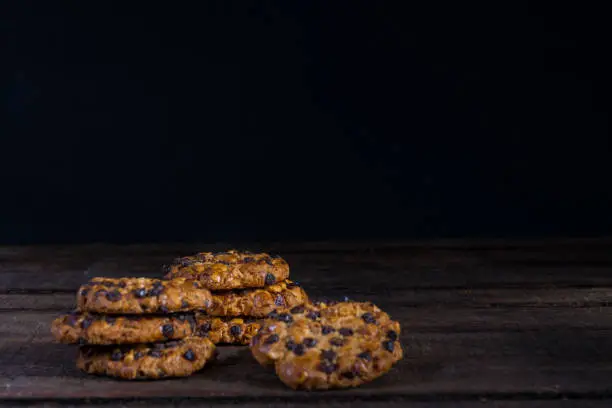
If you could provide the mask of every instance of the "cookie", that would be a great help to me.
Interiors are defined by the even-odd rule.
[[[93,313],[73,313],[62,316],[54,320],[51,326],[52,334],[58,342],[66,344],[84,344],[101,345],[147,343],[159,342],[180,339],[194,335],[196,330],[196,323],[194,315],[189,313],[166,315],[137,315],[125,316],[92,314]]]
[[[326,305],[322,308],[315,305],[295,307],[289,311],[274,312],[264,321],[258,334],[252,339],[251,346],[252,355],[263,365],[273,365],[280,380],[291,388],[298,389],[322,389],[355,387],[373,380],[389,371],[393,365],[403,357],[403,352],[398,339],[400,332],[400,325],[377,307],[371,303],[341,302],[333,305]]]
[[[197,315],[197,335],[209,338],[213,343],[218,344],[249,345],[252,337],[256,335],[260,327],[260,322],[254,319],[244,318],[226,318],[214,317],[203,315]]]
[[[182,340],[148,345],[142,344],[127,346],[82,346],[79,351],[79,355],[77,359],[77,367],[83,371],[92,374],[104,375],[126,379],[158,379],[172,377],[183,377],[188,376],[203,368],[207,361],[214,357],[215,346],[208,338],[196,337],[189,337]]]
[[[203,286],[211,290],[225,290],[249,288],[259,288],[286,280],[289,276],[289,266],[284,259],[263,253],[255,254],[248,252],[241,252],[234,250],[226,252],[215,253],[209,252],[202,252],[195,255],[178,258],[171,264],[164,267],[166,273],[165,278],[170,279],[179,277],[199,280]]]
[[[113,314],[146,314],[159,313],[182,312],[208,308],[211,303],[211,293],[198,282],[181,278],[170,280],[163,280],[147,278],[122,278],[118,279],[104,278],[93,278],[86,284],[80,287],[77,297],[77,311]]]
[[[292,281],[287,280],[283,282],[257,289],[246,289],[234,291],[214,292],[212,298],[212,306],[207,310],[207,314],[213,316],[239,316],[264,317],[269,313],[277,308],[298,306],[304,304],[308,299],[304,290]]]

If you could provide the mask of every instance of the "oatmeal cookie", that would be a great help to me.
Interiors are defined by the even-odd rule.
[[[163,280],[147,278],[123,278],[115,279],[99,277],[91,279],[88,283],[80,287],[77,296],[77,309],[82,312],[90,312],[112,314],[141,314],[183,312],[201,309],[207,309],[211,303],[211,293],[198,282],[182,278]]]
[[[197,335],[207,337],[216,344],[248,345],[254,335],[256,335],[260,327],[260,322],[255,319],[249,318],[234,318],[212,317],[201,314],[197,316]]]
[[[199,280],[203,286],[211,290],[225,290],[251,288],[259,288],[286,280],[289,276],[289,266],[284,259],[263,253],[256,254],[232,250],[218,253],[204,252],[189,256],[178,258],[171,264],[164,267],[166,273],[165,278],[170,279],[179,277]]]
[[[264,365],[274,365],[277,374],[282,382],[294,389],[322,389],[355,387],[373,380],[389,371],[393,365],[403,357],[403,351],[399,342],[400,326],[398,322],[391,320],[387,314],[371,303],[342,302],[332,305],[326,305],[322,308],[311,304],[293,308],[289,311],[273,312],[263,323],[259,333],[251,340],[251,350],[257,361]]]
[[[215,292],[212,297],[212,306],[207,310],[207,314],[214,316],[239,316],[264,317],[273,310],[284,307],[291,308],[291,307],[304,304],[308,300],[307,295],[304,290],[292,281],[286,280],[286,281],[271,285],[258,289],[246,289],[233,291]]]
[[[76,312],[56,318],[51,325],[51,332],[58,342],[66,344],[84,344],[101,345],[124,344],[149,343],[180,339],[194,335],[196,330],[196,323],[195,316],[190,313],[182,313],[167,315],[129,315],[125,316],[92,314],[92,313],[80,313]]]
[[[129,346],[82,346],[79,351],[79,355],[77,359],[77,367],[86,373],[104,375],[126,379],[159,379],[171,377],[183,377],[188,376],[203,368],[207,361],[214,357],[215,346],[209,339],[200,337],[190,337],[182,340],[163,343],[157,343],[149,345],[141,344]]]

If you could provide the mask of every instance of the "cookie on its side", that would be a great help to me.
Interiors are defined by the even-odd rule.
[[[289,277],[289,266],[284,259],[263,253],[255,254],[248,252],[241,252],[234,250],[216,253],[203,252],[190,256],[178,258],[171,264],[164,267],[166,273],[165,278],[170,279],[178,277],[199,280],[203,286],[211,290],[225,290],[249,288],[259,288],[283,281]]]
[[[204,288],[199,282],[182,278],[170,280],[163,280],[148,278],[109,278],[100,277],[91,279],[87,284],[81,286],[77,295],[77,311],[113,314],[142,314],[165,313],[194,311],[200,309],[207,309],[211,303],[211,296],[210,291]]]
[[[251,350],[257,361],[264,365],[273,364],[280,380],[291,388],[298,389],[322,389],[355,387],[373,380],[389,371],[395,363],[403,357],[403,352],[398,339],[400,332],[400,325],[377,307],[371,303],[341,302],[334,305],[328,305],[322,308],[312,305],[294,308],[290,311],[274,312],[264,322],[258,334],[252,339]]]
[[[211,316],[228,316],[235,317],[239,316],[264,317],[272,311],[278,308],[289,308],[303,304],[308,301],[307,295],[303,289],[289,279],[285,281],[258,289],[247,289],[232,291],[217,292],[213,293],[212,306],[207,310],[207,314]]]
[[[195,318],[192,313],[184,313],[165,315],[135,315],[125,316],[92,314],[86,313],[73,313],[59,317],[52,322],[51,331],[57,341],[66,344],[81,344],[102,345],[148,343],[180,339],[195,335],[196,325]]]
[[[215,346],[208,338],[190,337],[182,340],[148,345],[141,344],[130,346],[82,346],[79,351],[79,355],[77,359],[77,367],[83,371],[92,374],[105,375],[129,380],[146,379],[159,379],[171,377],[183,377],[188,376],[203,368],[207,362],[214,357]]]
[[[200,313],[197,317],[197,335],[209,338],[213,343],[218,344],[245,345],[249,345],[251,340],[257,333],[261,325],[256,319],[248,318],[217,317],[207,316]]]

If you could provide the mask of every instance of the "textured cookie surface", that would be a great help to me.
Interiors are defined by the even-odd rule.
[[[289,267],[286,261],[279,257],[272,257],[266,253],[255,254],[233,250],[219,253],[205,252],[176,259],[172,264],[165,266],[167,280],[178,277],[198,280],[207,288],[211,290],[224,290],[248,288],[259,288],[286,280],[289,276]]]
[[[104,375],[132,380],[137,379],[158,379],[170,377],[182,377],[190,375],[203,368],[214,355],[215,346],[209,339],[200,337],[190,337],[182,340],[148,345],[143,344],[128,346],[82,346],[79,351],[79,355],[77,359],[77,367],[83,371],[92,374]]]
[[[239,316],[264,317],[273,310],[284,307],[289,308],[306,303],[308,299],[307,295],[301,287],[291,281],[287,280],[276,284],[257,289],[247,289],[232,291],[217,292],[213,293],[212,305],[206,312],[212,316]]]
[[[252,339],[251,350],[257,361],[264,365],[274,365],[277,374],[282,382],[294,389],[322,389],[355,387],[371,381],[389,371],[393,365],[403,357],[403,352],[398,339],[400,332],[400,325],[377,307],[369,303],[341,302],[334,305],[327,305],[323,308],[313,305],[296,307],[289,311],[271,313],[270,317],[264,321],[258,334]]]
[[[144,314],[159,313],[182,312],[208,308],[211,303],[211,296],[210,291],[204,288],[199,282],[182,278],[170,280],[164,280],[145,278],[122,278],[118,279],[104,278],[93,278],[79,289],[77,297],[77,309],[82,312],[88,312],[114,314]]]
[[[190,313],[182,313],[167,315],[131,315],[127,316],[94,314],[85,312],[86,313],[74,313],[62,316],[54,320],[51,327],[51,332],[57,341],[67,344],[86,344],[101,345],[122,344],[149,343],[180,339],[194,335],[196,330],[196,323],[194,315]]]
[[[203,315],[197,315],[197,335],[209,338],[213,343],[218,344],[248,345],[253,337],[256,335],[260,327],[260,322],[254,319],[244,318],[232,318],[214,317]]]

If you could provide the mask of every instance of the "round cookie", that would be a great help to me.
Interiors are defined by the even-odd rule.
[[[295,307],[289,311],[272,312],[269,318],[264,321],[259,332],[251,341],[251,350],[257,361],[264,365],[274,365],[277,374],[282,382],[294,389],[322,389],[355,387],[373,380],[389,371],[393,365],[403,357],[403,351],[399,342],[400,326],[398,322],[391,320],[387,314],[371,303],[341,302],[333,305],[326,305],[322,308],[315,305]]]
[[[260,327],[260,322],[254,319],[244,318],[234,318],[212,317],[201,314],[197,316],[197,335],[209,338],[213,343],[218,344],[249,345],[252,337],[256,335]]]
[[[79,351],[79,355],[77,359],[77,367],[83,371],[92,374],[104,375],[132,380],[137,379],[158,379],[172,377],[183,377],[188,376],[203,368],[207,361],[214,357],[215,346],[208,338],[194,337],[189,337],[182,340],[148,345],[141,344],[137,345],[113,347],[105,346],[82,346]]]
[[[264,317],[273,310],[284,307],[289,308],[307,303],[308,298],[304,290],[292,281],[286,280],[286,281],[271,285],[258,289],[246,289],[234,291],[215,292],[212,296],[212,304],[210,308],[206,310],[207,314],[211,316],[239,316]]]
[[[195,316],[189,313],[168,315],[138,315],[124,316],[91,314],[86,313],[73,313],[59,317],[52,322],[51,329],[52,334],[58,342],[66,344],[83,344],[102,345],[148,343],[180,339],[194,335],[196,328]]]
[[[285,260],[279,257],[272,257],[266,253],[255,254],[248,252],[241,252],[234,250],[217,253],[203,252],[190,256],[178,258],[171,264],[164,267],[166,273],[165,278],[170,279],[179,277],[199,280],[207,288],[211,290],[225,290],[249,288],[259,288],[283,281],[289,277],[289,266]]]
[[[211,296],[210,291],[204,288],[199,282],[182,278],[170,280],[163,280],[147,278],[123,278],[115,279],[99,277],[91,279],[87,284],[81,286],[77,295],[77,311],[113,314],[143,314],[181,312],[191,311],[199,309],[207,309],[211,303]]]

